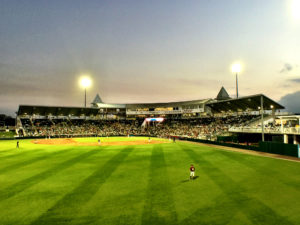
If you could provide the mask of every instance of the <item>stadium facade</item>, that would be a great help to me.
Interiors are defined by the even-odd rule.
[[[104,103],[98,94],[97,95],[89,108],[79,107],[47,106],[20,105],[17,114],[17,118],[62,118],[67,117],[71,119],[85,118],[86,119],[102,119],[106,120],[113,119],[115,120],[143,118],[152,117],[177,118],[192,118],[212,116],[223,116],[229,114],[257,114],[261,110],[265,110],[273,113],[284,108],[283,106],[262,94],[248,96],[237,98],[230,98],[224,87],[222,87],[216,98],[202,99],[198,100],[160,103],[145,103],[123,104],[116,104]]]
[[[135,135],[166,136],[181,136],[190,137],[198,139],[217,140],[218,136],[238,136],[238,141],[245,141],[248,145],[248,140],[255,142],[269,140],[279,140],[285,143],[300,143],[300,117],[294,116],[289,118],[283,113],[279,111],[285,108],[277,102],[262,94],[253,95],[236,98],[230,98],[224,87],[222,87],[215,98],[202,99],[198,100],[160,103],[144,103],[118,104],[104,103],[98,93],[89,107],[40,106],[32,105],[20,105],[17,113],[16,124],[16,133],[20,136],[44,136],[50,135],[59,136],[80,135],[84,136],[91,135],[127,135],[131,134]],[[149,119],[159,118],[163,122],[162,126],[147,129],[141,128],[147,121],[154,121]]]

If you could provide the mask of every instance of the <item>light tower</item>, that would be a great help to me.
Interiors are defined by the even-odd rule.
[[[84,101],[84,106],[86,109],[86,89],[91,86],[91,82],[92,83],[90,78],[87,76],[83,76],[83,78],[82,76],[80,80],[80,84],[84,89],[85,94]]]
[[[236,96],[238,99],[238,74],[241,70],[241,66],[240,63],[236,63],[232,65],[232,72],[236,74]]]

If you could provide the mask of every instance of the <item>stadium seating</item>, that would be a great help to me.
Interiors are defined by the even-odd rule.
[[[157,123],[151,122],[144,127],[142,126],[143,120],[94,120],[74,119],[76,120],[58,119],[53,120],[45,119],[30,120],[28,119],[22,119],[23,128],[25,129],[27,136],[44,136],[59,137],[82,136],[118,136],[137,135],[156,136],[163,137],[176,136],[206,139],[213,139],[220,135],[227,133],[230,127],[242,124],[254,118],[256,116],[246,115],[242,115],[240,116],[211,117],[192,119],[168,119],[161,123]]]

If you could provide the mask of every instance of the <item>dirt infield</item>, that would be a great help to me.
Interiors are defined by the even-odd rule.
[[[187,142],[199,145],[206,146],[210,146],[216,148],[220,150],[239,152],[245,154],[255,155],[265,157],[280,159],[285,160],[297,162],[300,162],[300,158],[293,157],[289,156],[280,155],[278,154],[274,154],[249,150],[242,149],[230,147],[225,146],[217,145],[202,143],[198,143],[187,141],[185,142]]]
[[[150,142],[147,140],[126,141],[110,142],[101,142],[101,144],[98,143],[98,141],[90,142],[78,142],[73,139],[69,138],[65,138],[67,139],[44,139],[34,140],[30,142],[36,144],[55,145],[63,145],[82,146],[106,146],[125,145],[139,145],[156,144],[167,143],[166,141],[152,140]]]

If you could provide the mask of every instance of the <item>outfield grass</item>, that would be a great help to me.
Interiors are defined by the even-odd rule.
[[[99,224],[103,225],[128,224],[184,224],[273,224],[279,225],[300,223],[300,163],[219,150],[216,148],[183,142],[149,145],[121,146],[57,146],[35,145],[28,140],[21,140],[19,149],[15,149],[16,141],[0,141],[0,224],[39,224]],[[198,179],[189,181],[189,167],[192,162],[195,166]]]

